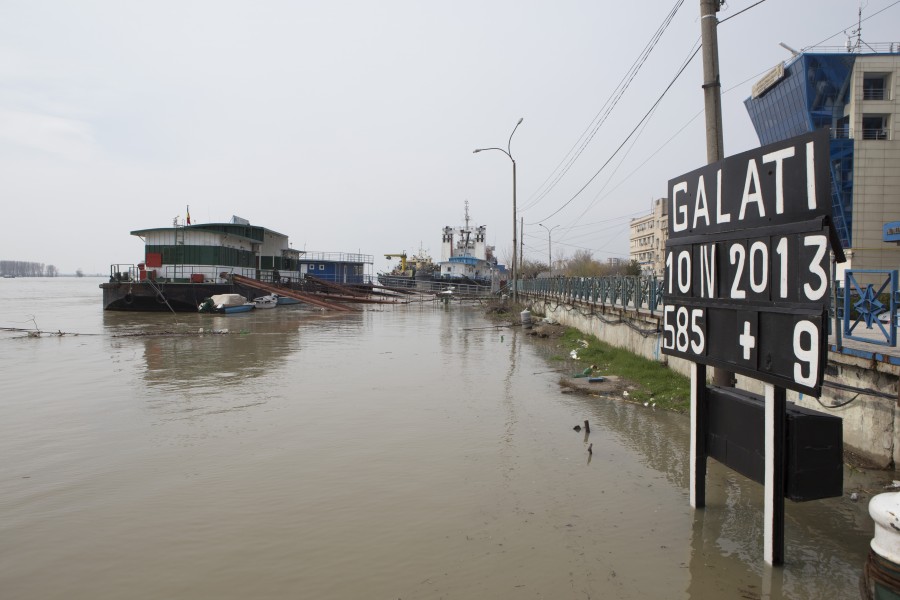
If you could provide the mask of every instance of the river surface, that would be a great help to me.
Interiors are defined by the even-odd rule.
[[[800,504],[786,502],[786,566],[772,570],[762,561],[762,488],[711,460],[705,510],[693,511],[687,502],[689,418],[622,401],[561,393],[554,357],[568,352],[534,340],[516,328],[492,328],[479,307],[422,304],[364,308],[355,314],[334,316],[294,306],[230,316],[104,313],[97,278],[18,279],[0,279],[1,326],[66,333],[61,336],[0,332],[0,599],[178,599],[654,598],[858,598],[858,580],[873,532],[866,503],[894,474],[845,471],[845,497]],[[572,429],[589,418],[590,437]]]

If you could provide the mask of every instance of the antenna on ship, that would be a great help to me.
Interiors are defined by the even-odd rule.
[[[469,215],[469,202],[467,199],[465,202],[465,221],[464,238],[465,242],[464,251],[464,256],[469,256],[469,238],[470,234],[469,223],[470,218]]]

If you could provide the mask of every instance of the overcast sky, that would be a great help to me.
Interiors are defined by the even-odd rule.
[[[676,4],[675,0],[613,1],[458,1],[97,0],[0,0],[0,191],[3,219],[0,258],[52,263],[63,272],[109,273],[109,264],[141,261],[144,247],[131,230],[170,225],[189,205],[193,222],[225,222],[234,214],[288,235],[296,249],[373,254],[376,272],[388,266],[384,253],[415,252],[422,246],[438,259],[442,226],[462,224],[466,199],[474,224],[487,225],[488,241],[507,260],[512,238],[512,172],[510,159],[496,151],[473,154],[475,147],[504,147],[519,117],[525,118],[511,142],[518,173],[518,209],[524,220],[525,258],[547,260],[547,228],[552,228],[553,256],[588,249],[599,259],[628,256],[628,220],[648,212],[653,199],[665,196],[668,179],[706,164],[700,54],[691,62],[638,134],[601,170],[656,101],[700,41],[699,0],[686,0],[629,86],[572,165],[567,160],[610,108],[609,100]],[[797,49],[820,43],[842,47],[858,18],[856,0],[768,0],[719,25],[725,149],[728,156],[759,145],[743,105],[754,81],[790,54],[779,42]],[[862,18],[889,8],[861,25],[865,43],[900,41],[900,1],[867,0]],[[721,22],[758,0],[731,0],[719,15]]]

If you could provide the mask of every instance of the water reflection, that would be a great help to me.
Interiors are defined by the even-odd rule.
[[[262,408],[286,380],[286,368],[302,369],[304,356],[324,333],[333,343],[345,336],[357,336],[364,321],[362,313],[333,315],[320,311],[291,306],[236,315],[156,315],[104,312],[103,325],[108,334],[105,339],[113,356],[142,350],[143,366],[139,376],[147,387],[143,392],[147,407],[166,421],[203,419],[211,416]]]
[[[783,568],[768,568],[763,561],[763,486],[749,480],[711,459],[708,466],[706,509],[691,511],[688,506],[689,419],[684,416],[655,410],[613,398],[579,396],[572,401],[581,404],[592,425],[594,452],[614,459],[623,447],[629,449],[683,493],[683,503],[693,520],[690,560],[685,564],[691,575],[686,592],[690,598],[744,597],[749,598],[821,598],[856,597],[861,568],[865,560],[872,529],[865,504],[848,501],[849,490],[861,487],[878,489],[882,475],[845,469],[844,479],[845,497],[801,503],[786,502],[786,563]],[[631,473],[621,473],[623,480],[631,479]]]

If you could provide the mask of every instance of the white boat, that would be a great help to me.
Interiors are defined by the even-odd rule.
[[[198,306],[199,312],[218,313],[228,314],[242,312],[246,312],[255,308],[255,304],[247,302],[246,298],[238,294],[222,294],[218,295],[214,295],[206,299]]]
[[[254,304],[257,309],[267,309],[274,308],[279,304],[278,296],[274,294],[269,295],[258,297],[253,299]]]

